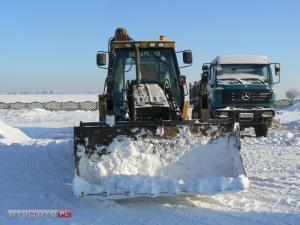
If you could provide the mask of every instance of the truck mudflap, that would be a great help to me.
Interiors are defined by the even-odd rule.
[[[248,187],[249,183],[244,168],[240,152],[240,146],[239,127],[229,123],[217,121],[208,123],[200,123],[196,121],[130,121],[126,122],[118,122],[111,127],[104,123],[81,123],[80,126],[74,128],[75,170],[75,175],[73,183],[73,193],[77,196],[97,195],[99,198],[116,199],[144,196],[154,197],[159,196],[168,196],[188,194],[213,194],[230,191],[239,191]]]

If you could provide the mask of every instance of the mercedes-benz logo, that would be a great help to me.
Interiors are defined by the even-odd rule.
[[[242,95],[242,100],[247,101],[249,100],[251,96],[250,93],[246,92],[245,91]]]

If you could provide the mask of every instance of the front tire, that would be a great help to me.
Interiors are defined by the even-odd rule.
[[[268,132],[268,126],[264,124],[262,125],[261,125],[257,127],[255,127],[256,138],[257,137],[266,137]]]

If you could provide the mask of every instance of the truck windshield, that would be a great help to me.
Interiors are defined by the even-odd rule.
[[[271,70],[269,65],[259,64],[222,64],[224,65],[219,65],[221,69],[217,71],[217,79],[220,80],[229,80],[227,79],[235,80],[233,79],[239,80],[242,84],[243,82],[258,83],[262,83],[271,82],[272,77],[271,74]]]

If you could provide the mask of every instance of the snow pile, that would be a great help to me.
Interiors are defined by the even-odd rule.
[[[21,131],[18,129],[10,126],[0,121],[0,143],[2,143],[8,145],[16,143],[21,144],[25,144],[31,141],[31,139]]]
[[[73,191],[75,195],[100,194],[104,192],[111,194],[142,195],[156,196],[166,194],[178,194],[186,192],[204,194],[213,194],[224,191],[233,191],[242,190],[248,187],[249,183],[245,176],[243,165],[240,155],[235,136],[226,135],[211,142],[208,139],[194,136],[187,131],[182,131],[175,139],[160,141],[156,139],[139,137],[135,140],[124,136],[116,138],[106,149],[111,154],[103,155],[100,159],[96,151],[92,156],[88,157],[84,154],[84,147],[80,145],[78,153],[81,158],[79,162],[79,166],[80,176],[75,175],[73,183]]]
[[[66,141],[66,137],[64,135],[64,139],[58,135],[60,134],[54,133],[52,138],[39,138],[38,135],[34,134],[35,133],[39,133],[41,137],[42,136],[48,134],[48,136],[50,131],[51,133],[51,129],[44,128],[43,130],[36,130],[39,128],[34,128],[26,129],[24,129],[28,131],[24,133],[22,130],[18,129],[20,128],[13,127],[5,123],[0,120],[0,147],[3,148],[3,147],[12,145],[15,146],[19,145],[24,146],[36,145],[39,146],[45,146],[52,143],[54,144],[58,144]],[[29,133],[30,134],[25,134],[25,133]]]

